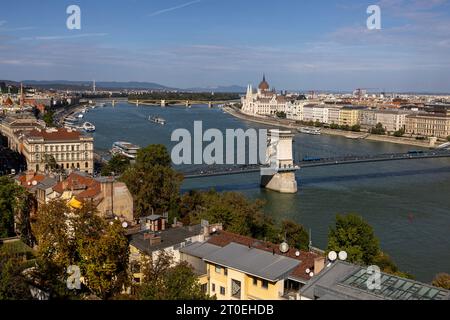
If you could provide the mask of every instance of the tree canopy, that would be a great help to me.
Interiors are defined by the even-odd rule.
[[[375,237],[373,229],[362,217],[354,214],[350,214],[348,215],[337,215],[335,226],[330,227],[328,239],[327,251],[346,251],[348,255],[348,261],[361,264],[368,265],[373,264],[380,251],[379,244],[379,240]]]
[[[144,278],[142,283],[138,289],[138,295],[141,300],[206,300],[210,298],[202,290],[197,276],[193,271],[191,267],[186,263],[174,263],[174,257],[165,251],[160,251],[155,259],[150,258],[145,260],[143,264],[143,272]]]
[[[27,228],[29,214],[33,207],[33,202],[28,193],[24,188],[18,185],[9,177],[0,177],[0,238],[12,237],[16,235],[16,231],[22,230],[27,238],[29,230]],[[15,218],[17,223],[16,228],[15,227]],[[25,239],[27,243],[29,242]]]
[[[445,273],[441,273],[437,275],[436,276],[431,284],[437,287],[443,288],[447,290],[450,290],[450,274]]]
[[[135,207],[135,211],[138,217],[146,216],[154,213],[159,214],[163,214],[167,212],[173,217],[178,209],[178,202],[180,197],[179,192],[183,176],[172,169],[170,156],[165,146],[161,145],[151,145],[140,150],[136,159],[136,163],[127,169],[122,176],[121,179],[127,186],[134,198]]]
[[[85,201],[80,209],[70,209],[63,200],[53,200],[40,208],[36,221],[32,226],[38,242],[38,256],[42,262],[43,267],[50,272],[63,283],[67,274],[66,269],[72,265],[78,266],[84,279],[84,284],[89,292],[103,299],[108,299],[122,291],[123,286],[129,283],[128,268],[129,248],[127,239],[119,221],[115,220],[109,222],[99,216],[94,204]]]

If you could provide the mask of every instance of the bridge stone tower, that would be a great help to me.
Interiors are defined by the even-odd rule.
[[[270,130],[268,134],[267,159],[267,163],[270,167],[261,169],[261,186],[267,189],[283,193],[297,193],[297,184],[295,176],[295,173],[299,168],[293,164],[293,140],[294,134],[290,131],[283,131],[275,129],[277,130]]]

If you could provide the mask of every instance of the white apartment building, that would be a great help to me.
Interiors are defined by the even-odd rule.
[[[387,132],[393,132],[398,131],[401,129],[405,129],[406,123],[406,117],[409,113],[404,111],[390,110],[378,110],[375,112],[376,118],[376,123],[381,123]]]

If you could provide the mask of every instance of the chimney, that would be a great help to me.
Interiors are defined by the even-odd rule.
[[[325,257],[319,257],[314,259],[314,274],[316,275],[318,274],[324,269],[325,265]]]

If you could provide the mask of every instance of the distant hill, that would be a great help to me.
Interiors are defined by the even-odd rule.
[[[245,93],[247,88],[238,85],[224,86],[198,87],[184,89],[182,88],[174,88],[151,82],[112,82],[100,81],[95,83],[98,90],[118,90],[122,89],[127,90],[152,90],[175,91],[202,92],[233,93]],[[87,91],[92,89],[93,81],[79,81],[57,80],[46,81],[36,80],[23,80],[24,85],[42,89],[68,90],[81,91]],[[0,80],[2,82],[8,85],[19,86],[21,82],[5,80]]]
[[[186,91],[201,92],[209,92],[228,93],[245,93],[247,89],[247,88],[241,86],[235,85],[231,85],[233,86],[225,86],[211,87],[201,88],[199,87],[195,88],[191,88],[185,89]]]
[[[39,88],[49,89],[70,90],[88,90],[92,89],[93,81],[73,81],[59,80],[47,81],[25,80],[24,84]],[[173,89],[156,83],[146,82],[104,82],[100,81],[96,83],[96,89],[111,90],[126,89],[133,90],[131,89],[142,90],[175,90]]]

